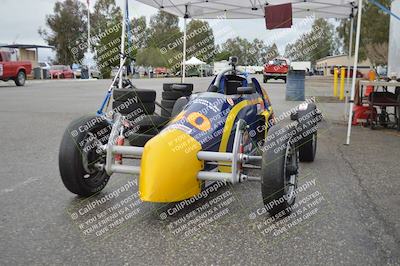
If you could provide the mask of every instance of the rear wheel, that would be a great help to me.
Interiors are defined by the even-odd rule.
[[[281,127],[275,124],[268,132],[268,136],[262,158],[262,164],[261,168],[262,173],[261,186],[263,201],[266,209],[272,216],[283,211],[284,211],[287,216],[291,211],[290,207],[294,204],[296,196],[295,194],[295,190],[297,186],[298,168],[298,153],[294,143],[291,143],[290,138],[284,138],[287,140],[283,143],[278,140],[285,136],[287,133],[282,131]]]
[[[17,75],[16,79],[15,80],[15,84],[18,86],[24,86],[26,79],[26,75],[24,71],[20,70]]]
[[[304,162],[313,162],[315,158],[317,146],[317,132],[307,136],[307,137],[303,143],[303,144],[298,147],[299,151],[299,156],[301,161]]]
[[[302,139],[300,141],[298,145],[299,153],[299,157],[301,162],[312,162],[314,161],[317,149],[317,127],[318,129],[317,123],[320,119],[319,115],[317,112],[316,104],[310,103],[305,110],[298,110],[297,116],[299,123],[298,131],[302,135]]]
[[[100,147],[108,142],[111,127],[103,118],[94,116],[86,116],[72,122],[67,128],[64,133],[60,147],[59,154],[59,167],[61,178],[66,188],[72,193],[83,196],[89,196],[103,189],[106,185],[109,179],[108,175],[100,164],[105,164],[105,153]]]

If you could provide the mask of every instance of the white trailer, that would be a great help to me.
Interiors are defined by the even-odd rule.
[[[309,72],[311,69],[311,62],[309,61],[294,61],[290,63],[290,68],[294,70],[306,70],[304,71]]]

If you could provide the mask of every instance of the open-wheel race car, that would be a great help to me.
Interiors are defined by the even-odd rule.
[[[275,214],[282,211],[289,212],[295,201],[299,165],[299,161],[313,161],[316,153],[318,112],[314,103],[302,103],[291,116],[293,121],[284,127],[275,122],[274,113],[268,96],[255,78],[249,78],[235,69],[237,58],[233,57],[229,68],[219,73],[205,92],[192,94],[193,84],[164,84],[163,100],[161,105],[155,102],[156,95],[155,91],[135,88],[128,80],[123,88],[114,88],[110,86],[109,92],[113,91],[113,111],[106,113],[102,112],[106,103],[112,99],[108,95],[97,115],[83,117],[72,122],[67,128],[62,139],[59,156],[59,167],[62,180],[67,189],[76,194],[83,196],[89,196],[103,189],[113,173],[139,174],[139,194],[142,201],[164,203],[181,201],[197,195],[204,189],[205,181],[221,181],[235,184],[247,181],[260,181],[263,201],[268,213]],[[129,165],[126,159],[140,159],[140,166]],[[164,116],[154,115],[155,104],[160,107]]]

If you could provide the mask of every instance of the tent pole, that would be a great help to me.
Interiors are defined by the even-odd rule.
[[[88,24],[87,29],[88,39],[87,37],[88,51],[88,79],[92,78],[91,77],[90,70],[91,50],[90,52],[91,49],[90,34],[90,14],[89,1],[86,2],[88,3],[87,14]]]
[[[125,41],[125,37],[126,25],[125,26],[126,18],[126,5],[127,4],[123,5],[123,9],[122,26],[121,41],[120,54],[121,52],[120,59],[120,66],[121,70],[119,73],[119,79],[118,88],[122,88],[123,69],[124,62],[123,57],[125,57],[124,52],[125,54],[125,49],[124,45]]]
[[[351,63],[353,39],[353,32],[354,22],[354,18],[353,13],[350,18],[350,38],[348,56],[348,66],[347,75],[346,88],[345,107],[345,119],[347,119],[347,117],[348,109],[347,111],[348,105],[348,100],[350,88],[350,75]]]
[[[361,20],[362,14],[363,0],[359,0],[358,9],[357,25],[356,34],[355,52],[354,59],[353,74],[350,98],[350,104],[348,116],[348,125],[347,132],[346,145],[350,144],[351,129],[352,123],[352,112],[354,103],[356,79],[356,74],[358,65],[359,47],[360,42]]]
[[[184,21],[184,28],[183,45],[183,54],[182,71],[182,83],[186,82],[185,81],[186,69],[186,47],[187,29],[187,17],[185,14]]]

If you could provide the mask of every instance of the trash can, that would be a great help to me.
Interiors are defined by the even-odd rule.
[[[286,90],[286,100],[289,101],[304,101],[305,99],[305,70],[290,70],[288,73],[287,79]]]
[[[82,67],[81,70],[81,79],[89,79],[89,72],[87,67]]]
[[[49,71],[46,69],[42,69],[43,79],[48,79],[49,77]]]
[[[37,68],[33,68],[33,75],[34,79],[41,79],[41,68],[39,67],[35,67]]]

